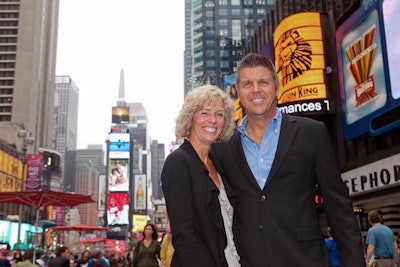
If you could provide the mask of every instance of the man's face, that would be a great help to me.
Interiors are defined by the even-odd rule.
[[[245,110],[247,115],[250,117],[264,116],[266,113],[271,120],[275,113],[275,109],[278,90],[275,87],[275,83],[271,72],[268,68],[261,66],[255,67],[250,67],[242,69],[239,74],[240,76],[238,87],[239,87],[239,97],[242,105]]]
[[[70,254],[70,252],[67,248],[67,250],[65,250],[65,252],[61,254],[62,256],[68,258]]]

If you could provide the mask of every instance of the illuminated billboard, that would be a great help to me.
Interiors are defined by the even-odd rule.
[[[107,224],[111,230],[106,233],[108,238],[112,237],[118,239],[123,238],[125,234],[125,229],[129,223],[130,197],[129,191],[130,179],[130,147],[130,139],[131,141],[130,133],[124,132],[119,132],[115,133],[110,133],[108,143],[108,173],[106,178],[107,192],[106,202],[107,218]]]
[[[26,158],[27,161],[26,166],[27,170],[26,177],[27,175],[26,182],[26,189],[27,191],[31,191],[40,190],[41,188],[42,167],[43,163],[43,155],[41,154],[28,154]]]
[[[110,133],[109,136],[109,158],[129,158],[130,148],[130,134],[128,133]]]
[[[134,210],[147,210],[146,206],[147,200],[146,202],[147,196],[147,186],[146,175],[144,174],[135,174],[134,179],[134,186],[135,184],[134,193]]]
[[[363,5],[352,14],[338,29],[336,33],[339,77],[340,81],[340,91],[342,103],[344,137],[347,141],[366,133],[377,135],[400,125],[399,114],[399,87],[398,76],[394,72],[398,72],[399,62],[398,49],[395,44],[399,39],[397,32],[399,21],[398,15],[399,7],[391,1],[376,1]],[[388,71],[388,54],[389,56],[389,67],[392,71]],[[385,42],[385,30],[388,43]],[[395,79],[389,80],[389,73],[390,77]]]
[[[278,107],[285,113],[295,113],[299,114],[312,113],[324,113],[330,111],[327,95],[324,75],[325,67],[324,51],[320,13],[314,12],[295,13],[281,21],[274,32],[273,36],[275,65],[279,79]]]
[[[244,111],[240,103],[240,101],[238,97],[238,92],[236,88],[236,73],[234,73],[230,75],[225,77],[223,87],[225,92],[232,98],[234,102],[236,119],[236,124],[239,124],[242,119],[244,116]]]
[[[129,107],[112,107],[112,123],[118,124],[129,123]]]
[[[109,193],[107,197],[107,221],[109,226],[122,225],[128,225],[129,223],[129,197],[127,193]]]

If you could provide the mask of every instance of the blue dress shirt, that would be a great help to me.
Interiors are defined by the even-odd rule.
[[[263,189],[268,177],[275,155],[277,148],[279,137],[282,120],[282,115],[280,110],[276,107],[276,114],[274,118],[269,122],[265,131],[262,139],[261,146],[257,146],[259,145],[247,135],[246,127],[248,120],[247,116],[245,116],[239,125],[238,130],[241,135],[241,140],[245,155],[249,166],[261,189]]]

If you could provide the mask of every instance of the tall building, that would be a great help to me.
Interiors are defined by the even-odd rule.
[[[75,172],[76,160],[78,113],[79,90],[73,81],[69,76],[56,76],[56,92],[54,112],[54,123],[55,149],[60,153],[62,161],[62,171],[63,187],[66,191],[75,192]]]
[[[105,153],[104,148],[102,144],[99,144],[95,145],[88,145],[86,149],[77,149],[77,155],[76,160],[79,161],[92,161],[94,166],[101,174],[105,174],[107,173],[105,169]]]
[[[59,0],[50,1],[46,0],[10,0],[0,2],[0,135],[6,142],[16,145],[20,151],[21,146],[16,139],[17,133],[23,127],[34,136],[35,140],[32,150],[36,152],[39,147],[53,148],[53,112],[54,104],[56,55],[57,41],[58,19]]]
[[[88,195],[92,195],[91,196],[93,200],[98,200],[99,172],[94,166],[93,162],[89,161],[76,161],[76,179],[75,183],[76,189],[76,193]],[[82,224],[94,225],[98,225],[98,203],[88,203],[86,204],[82,204],[77,206],[78,211],[79,209],[80,220]]]
[[[99,189],[104,187],[103,183],[106,181],[101,181],[100,176],[106,174],[105,169],[104,160],[105,152],[102,145],[90,145],[85,149],[77,149],[76,154],[76,178],[74,187],[76,192],[82,194],[91,195],[93,199],[99,201],[98,203],[82,204],[78,209],[81,216],[81,221],[91,225],[100,225],[98,221],[102,221],[100,217],[104,216],[104,207],[100,207],[99,194],[105,193]]]
[[[249,40],[254,34],[265,18],[268,8],[272,7],[276,0],[230,0],[213,1],[207,0],[195,0],[191,1],[185,0],[185,45],[184,74],[185,94],[193,88],[203,84],[213,84],[222,87],[224,78],[234,72],[238,61],[241,59],[244,50]]]
[[[160,144],[157,140],[152,140],[151,147],[151,171],[152,189],[153,195],[155,199],[160,199],[164,198],[164,197],[161,186],[161,174],[162,170],[165,160],[165,146],[164,144]]]

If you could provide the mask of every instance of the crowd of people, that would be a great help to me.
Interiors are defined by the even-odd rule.
[[[119,256],[114,253],[106,254],[99,248],[95,248],[92,250],[86,250],[79,254],[74,254],[66,247],[60,247],[54,251],[38,251],[34,252],[32,249],[21,251],[23,250],[13,250],[15,251],[2,250],[0,256],[0,267],[74,267],[128,267],[129,265],[126,255]]]

